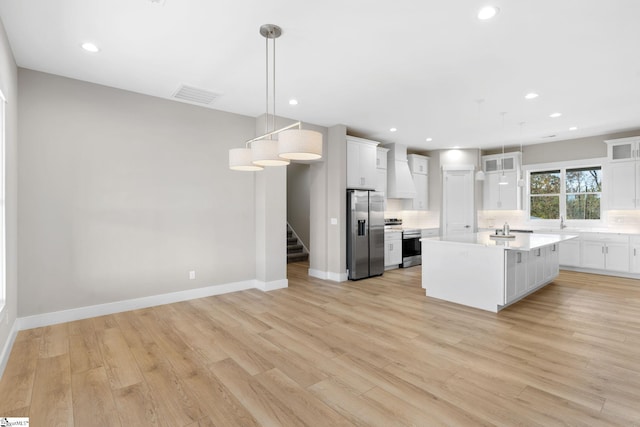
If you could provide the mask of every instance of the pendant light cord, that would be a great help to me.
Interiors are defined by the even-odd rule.
[[[275,72],[276,64],[275,66],[276,56],[276,41],[273,37],[273,44],[272,51],[273,49],[272,78],[272,115],[269,114],[269,82],[270,84],[269,75],[269,41],[270,37],[265,37],[265,54],[266,96],[266,106],[265,129],[265,134],[270,133],[269,126],[271,122],[271,131],[276,130],[276,77]],[[271,135],[269,139],[273,139]]]
[[[273,128],[271,129],[275,130],[276,128],[276,40],[274,37],[273,42],[273,71],[272,75],[273,81],[272,88],[273,86]]]
[[[266,90],[266,107],[265,128],[265,133],[269,133],[269,56],[268,37],[265,37],[265,66],[266,86],[265,84]]]
[[[501,164],[502,174],[503,178],[505,176],[504,171],[504,164],[505,150],[505,146],[504,141],[503,139],[502,149],[502,155]],[[504,123],[506,111],[501,113],[502,117],[502,125],[503,137],[504,139]]]

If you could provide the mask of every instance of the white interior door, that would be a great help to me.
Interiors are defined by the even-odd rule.
[[[474,200],[474,179],[473,166],[468,169],[445,169],[443,172],[443,221],[444,225],[443,230],[445,235],[456,233],[470,233],[474,232],[475,217]]]

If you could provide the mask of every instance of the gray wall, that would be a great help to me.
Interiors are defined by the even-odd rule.
[[[287,166],[287,220],[305,246],[309,249],[310,219],[310,164],[292,163]]]
[[[5,280],[6,286],[6,306],[0,318],[0,355],[8,342],[10,331],[18,314],[18,284],[17,218],[18,210],[17,206],[18,182],[17,176],[18,158],[18,98],[17,67],[2,23],[0,21],[0,88],[7,101],[5,113],[5,186],[6,262]],[[0,374],[2,371],[2,366],[0,366]]]
[[[599,158],[607,156],[607,145],[603,142],[606,140],[636,136],[640,135],[640,129],[630,131],[611,133],[588,137],[557,141],[539,144],[527,145],[523,147],[523,165],[587,159]],[[483,150],[482,155],[500,154],[502,149]],[[505,152],[519,151],[519,147],[505,147]]]
[[[530,145],[523,147],[523,164],[532,164],[598,158],[607,156],[607,147],[604,141],[606,140],[640,135],[640,129],[633,131],[621,132],[588,137],[541,144]]]
[[[18,314],[24,316],[251,279],[256,278],[255,206],[255,174],[229,171],[227,149],[240,146],[254,134],[255,119],[133,93],[20,68],[18,78],[20,95],[19,114],[20,145],[19,152],[20,232],[19,253],[20,284]],[[196,280],[188,280],[188,270],[196,270]]]

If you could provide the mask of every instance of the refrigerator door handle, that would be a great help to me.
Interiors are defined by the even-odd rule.
[[[358,236],[364,236],[366,231],[366,220],[358,220]]]

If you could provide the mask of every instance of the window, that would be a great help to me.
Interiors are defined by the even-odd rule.
[[[591,219],[599,220],[601,210],[600,206],[602,179],[602,174],[601,167],[594,167],[590,168],[567,169],[565,177],[566,197],[566,216],[567,220],[576,219],[582,220]]]
[[[530,175],[530,219],[560,219],[561,170],[553,170],[551,171],[532,172]]]
[[[602,166],[590,166],[584,167],[562,168],[529,172],[529,216],[531,220],[559,220],[561,217],[568,220],[600,220],[601,216]]]
[[[6,268],[5,231],[5,105],[6,101],[1,91],[0,94],[0,314],[4,308],[6,300]]]

